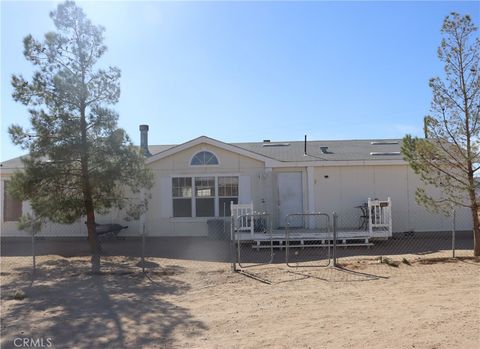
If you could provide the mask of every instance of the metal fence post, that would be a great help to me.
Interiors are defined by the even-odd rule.
[[[35,233],[32,233],[32,278],[35,274],[36,270],[36,259],[35,242]]]
[[[334,214],[334,224],[333,235],[334,239],[333,244],[333,262],[335,267],[337,267],[337,228],[338,216],[335,211]]]
[[[145,273],[145,236],[145,224],[146,223],[142,222],[142,246],[141,259],[142,269],[142,273]]]
[[[236,258],[234,240],[234,219],[233,212],[231,212],[230,221],[230,237],[229,242],[230,240],[229,247],[229,259],[231,263],[231,270],[236,273]],[[232,205],[233,201],[229,204]]]
[[[229,243],[226,243],[227,255],[228,261],[231,261],[231,255],[230,257],[231,252],[231,248],[229,240],[227,233],[227,224],[228,220],[226,214],[226,203],[224,203],[223,206],[223,233],[221,237],[222,242],[223,241],[227,241]]]
[[[456,228],[456,213],[455,209],[453,209],[452,218],[452,258],[455,258],[455,248]]]

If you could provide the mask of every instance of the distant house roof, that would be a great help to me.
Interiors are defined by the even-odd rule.
[[[20,157],[16,157],[2,162],[0,164],[0,172],[1,170],[2,169],[11,169],[22,168],[23,166],[22,162],[21,161],[21,155]]]
[[[307,142],[307,155],[304,154],[304,141],[279,141],[257,142],[235,143],[226,143],[232,146],[272,159],[283,162],[328,161],[354,161],[377,160],[402,160],[403,158],[400,151],[402,139],[369,139],[367,140],[330,140],[322,141],[316,140]],[[179,145],[149,145],[149,151],[154,156],[178,146]],[[23,167],[19,156],[1,163],[3,169],[12,169]]]

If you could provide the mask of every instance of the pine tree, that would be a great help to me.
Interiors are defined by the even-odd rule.
[[[107,50],[103,39],[104,28],[92,24],[81,8],[70,0],[59,5],[50,15],[56,27],[56,31],[47,33],[41,42],[29,35],[24,40],[24,56],[37,68],[31,80],[27,81],[20,75],[12,75],[13,98],[29,108],[31,126],[28,130],[18,125],[10,125],[9,132],[13,143],[29,151],[29,155],[23,158],[24,169],[13,176],[10,186],[14,195],[23,200],[29,200],[36,217],[45,218],[57,223],[72,223],[79,218],[86,217],[88,236],[92,251],[92,271],[97,272],[100,267],[100,248],[95,229],[95,213],[107,213],[112,208],[124,209],[132,217],[138,216],[147,207],[148,195],[139,195],[144,190],[148,191],[154,179],[138,148],[134,147],[125,131],[117,126],[118,114],[111,108],[120,98],[120,71],[117,67],[97,68],[97,63]]]
[[[480,43],[476,27],[468,15],[462,16],[456,13],[452,13],[445,18],[441,31],[443,36],[438,52],[438,57],[444,64],[444,76],[431,79],[429,84],[432,91],[431,114],[425,117],[424,130],[427,138],[421,139],[407,135],[403,141],[402,150],[405,158],[424,183],[440,188],[442,196],[433,196],[424,188],[417,189],[416,196],[417,202],[435,211],[447,211],[456,206],[470,208],[473,225],[474,255],[480,257],[479,190],[480,148],[479,144],[480,124],[480,81],[479,77]]]

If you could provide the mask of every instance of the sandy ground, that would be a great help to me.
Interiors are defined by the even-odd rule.
[[[480,261],[471,259],[438,261],[421,260],[394,267],[373,260],[355,262],[346,266],[347,270],[324,268],[289,268],[284,265],[248,268],[248,273],[259,280],[231,271],[227,263],[150,258],[146,276],[137,268],[138,258],[109,257],[103,260],[105,274],[92,276],[88,273],[89,261],[87,257],[40,256],[38,260],[39,269],[32,285],[27,266],[30,260],[26,257],[2,257],[1,348],[14,348],[14,338],[21,338],[50,338],[55,348],[307,348],[480,348]],[[14,290],[25,290],[26,298],[22,300],[10,299]]]

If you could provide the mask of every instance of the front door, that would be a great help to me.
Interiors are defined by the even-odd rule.
[[[286,215],[294,213],[303,213],[303,199],[302,176],[302,172],[278,172],[278,197],[279,219],[278,218],[279,227],[286,227]],[[295,219],[290,221],[290,227],[297,227],[302,225],[302,219]]]

